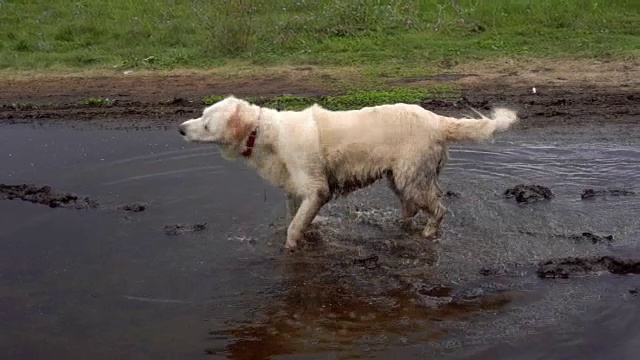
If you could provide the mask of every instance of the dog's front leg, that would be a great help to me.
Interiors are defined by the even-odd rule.
[[[287,222],[292,221],[299,209],[302,201],[301,197],[295,194],[287,194]]]
[[[329,191],[323,189],[315,192],[302,198],[300,205],[288,228],[287,235],[287,239],[285,244],[285,248],[292,249],[296,247],[299,240],[301,240],[305,231],[309,226],[320,210],[328,201],[330,197]]]

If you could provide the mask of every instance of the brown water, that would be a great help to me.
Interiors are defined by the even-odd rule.
[[[577,135],[569,132],[506,134],[491,144],[452,146],[451,159],[442,176],[442,188],[461,193],[445,201],[450,211],[443,225],[444,238],[435,245],[399,230],[397,200],[382,183],[324,207],[303,252],[295,255],[282,255],[284,196],[240,163],[224,162],[212,147],[187,145],[172,131],[73,130],[58,127],[36,129],[15,125],[0,127],[0,184],[32,183],[90,196],[103,205],[95,210],[54,209],[16,200],[0,201],[0,353],[3,359],[48,358],[190,358],[207,354],[217,358],[256,358],[411,357],[541,359],[578,357],[628,359],[640,348],[638,333],[640,298],[628,291],[640,285],[636,277],[599,274],[565,280],[539,280],[534,273],[536,262],[552,258],[614,253],[638,259],[640,196],[579,199],[583,188],[640,190],[640,152],[638,140],[617,141],[615,127]],[[521,182],[549,186],[556,196],[550,201],[523,205],[502,197],[502,191]],[[207,229],[171,237],[163,232],[164,225],[207,222]],[[615,237],[613,242],[596,244],[567,238],[586,231]],[[149,205],[146,211],[129,214],[116,209],[118,205],[139,201]],[[481,275],[484,267],[505,269],[497,274]]]

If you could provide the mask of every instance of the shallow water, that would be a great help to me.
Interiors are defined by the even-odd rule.
[[[583,188],[640,190],[640,151],[636,143],[620,145],[607,141],[554,135],[554,143],[539,135],[530,139],[508,134],[489,144],[454,146],[441,180],[443,189],[459,192],[461,197],[445,199],[449,212],[443,225],[443,239],[434,245],[398,228],[398,201],[382,183],[325,206],[301,253],[291,256],[281,254],[284,196],[240,163],[224,162],[212,147],[186,144],[172,131],[133,131],[34,129],[17,125],[0,127],[0,184],[33,183],[92,197],[104,206],[95,210],[55,209],[15,200],[0,202],[0,348],[4,358],[68,357],[81,354],[89,358],[190,357],[206,354],[231,358],[295,355],[299,358],[412,356],[438,355],[449,358],[572,358],[596,354],[602,358],[627,359],[638,347],[639,299],[628,291],[639,284],[635,277],[604,274],[568,280],[539,280],[533,271],[537,261],[558,257],[614,253],[640,257],[638,247],[640,196],[579,199]],[[502,197],[503,190],[521,183],[547,185],[556,195],[549,201],[524,205]],[[166,224],[207,222],[207,230],[168,237],[162,230]],[[587,231],[615,237],[612,243],[594,244],[562,237]],[[127,214],[116,206],[137,201],[148,204],[147,211]],[[506,272],[486,277],[480,272],[485,267],[503,267]]]

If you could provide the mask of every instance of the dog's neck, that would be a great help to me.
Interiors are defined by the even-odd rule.
[[[256,119],[256,124],[254,128],[249,135],[245,143],[245,148],[241,155],[247,158],[251,156],[255,142],[259,125],[260,120],[262,113],[262,109],[260,109],[257,120]]]

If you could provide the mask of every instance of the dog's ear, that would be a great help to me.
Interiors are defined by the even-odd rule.
[[[235,109],[229,119],[228,126],[230,132],[231,138],[237,142],[240,142],[248,136],[252,129],[252,126],[243,115],[242,108],[241,104],[237,104]]]

